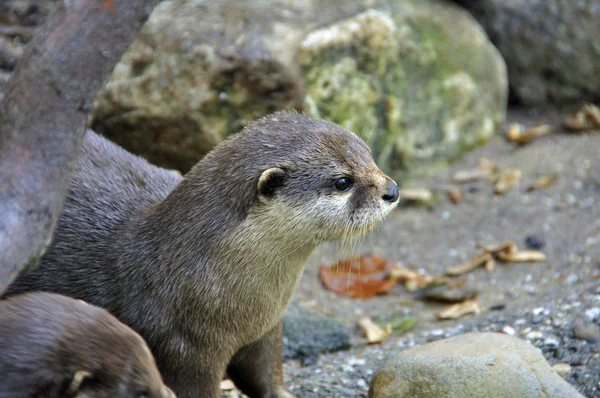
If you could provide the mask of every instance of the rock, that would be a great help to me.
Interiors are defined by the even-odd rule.
[[[570,371],[571,370],[571,366],[569,364],[565,363],[558,363],[552,366],[552,368],[556,371],[558,375],[564,378]]]
[[[0,89],[3,89],[10,77],[12,71],[21,57],[26,44],[33,36],[35,27],[41,24],[45,20],[46,16],[58,6],[60,0],[4,0],[0,2]]]
[[[298,108],[313,116],[337,122],[363,136],[371,145],[377,162],[385,171],[396,176],[424,165],[453,158],[490,138],[504,120],[507,91],[506,71],[503,61],[480,27],[468,13],[453,4],[431,0],[345,0],[324,3],[305,0],[257,1],[228,0],[219,2],[166,0],[158,6],[139,37],[114,71],[112,78],[98,98],[93,118],[93,128],[134,152],[144,155],[153,162],[185,171],[217,143],[258,117],[281,108]]]
[[[587,341],[591,343],[600,343],[600,329],[593,324],[579,323],[573,328],[573,332],[576,338],[578,339]]]
[[[585,317],[586,317],[588,321],[592,322],[597,318],[600,316],[600,307],[594,307],[585,311]]]
[[[374,374],[369,393],[369,398],[406,397],[418,398],[433,397],[461,398],[476,397],[501,398],[514,397],[532,397],[557,398],[583,397],[556,373],[537,350],[526,342],[515,337],[497,333],[470,333],[423,345],[404,351],[392,358]]]
[[[295,302],[290,305],[283,319],[283,354],[285,359],[297,358],[307,362],[314,361],[318,355],[322,353],[348,349],[350,346],[350,338],[349,333],[345,325],[339,321],[329,318],[314,310]]]
[[[478,291],[465,285],[453,288],[447,285],[441,285],[422,289],[417,295],[417,297],[422,297],[427,300],[451,303],[457,303],[476,298],[478,293]]]
[[[468,8],[485,29],[506,60],[508,68],[511,91],[518,100],[527,105],[539,105],[547,103],[566,103],[583,100],[593,101],[600,99],[600,43],[597,39],[600,35],[600,7],[597,1],[581,0],[455,0]]]

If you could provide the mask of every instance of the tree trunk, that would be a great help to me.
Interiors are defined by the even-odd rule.
[[[98,91],[159,0],[64,0],[62,6],[48,18],[45,25],[39,28],[28,46],[9,83],[0,106],[0,294],[16,276],[36,265],[51,239],[55,225],[62,208],[72,169],[87,123],[87,119]]]

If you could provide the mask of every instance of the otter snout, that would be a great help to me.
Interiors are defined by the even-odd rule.
[[[386,187],[386,192],[382,195],[382,199],[385,201],[390,203],[390,204],[394,203],[398,200],[399,196],[399,190],[397,185],[393,180],[388,177],[386,177],[387,182]]]

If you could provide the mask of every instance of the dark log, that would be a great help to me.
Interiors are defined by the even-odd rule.
[[[16,276],[37,264],[50,240],[63,203],[72,169],[94,100],[100,88],[159,0],[64,0],[62,4],[35,33],[13,75],[0,105],[0,294]]]

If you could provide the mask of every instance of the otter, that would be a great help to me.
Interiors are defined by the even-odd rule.
[[[0,301],[0,373],[2,377],[0,384],[0,398],[46,397],[51,398],[70,397],[91,398],[174,398],[173,393],[164,385],[149,348],[141,337],[106,311],[78,300],[51,293],[29,293]]]
[[[39,290],[55,292],[84,300],[106,309],[147,340],[167,385],[181,398],[218,397],[220,380],[226,372],[240,390],[251,397],[292,397],[283,386],[281,320],[310,253],[322,242],[341,239],[367,231],[398,204],[398,186],[375,165],[369,147],[355,134],[331,122],[316,120],[296,112],[280,112],[261,118],[219,144],[183,177],[152,165],[88,130],[52,242],[37,268],[16,280],[8,289],[6,295]]]

